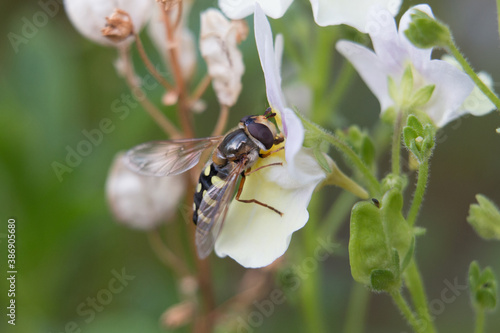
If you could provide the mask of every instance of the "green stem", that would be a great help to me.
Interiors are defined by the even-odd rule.
[[[413,226],[415,222],[419,212],[423,199],[426,189],[428,178],[429,161],[425,161],[419,166],[417,183],[413,199],[407,218],[407,220],[410,226]]]
[[[342,191],[332,204],[332,205],[327,214],[321,229],[320,228],[318,236],[324,237],[325,236],[329,236],[335,239],[336,234],[350,212],[352,207],[357,199],[354,195],[346,191]]]
[[[365,317],[368,303],[370,296],[370,291],[363,285],[359,283],[355,282],[352,287],[348,305],[345,323],[342,332],[357,333],[363,333],[365,326]]]
[[[321,267],[320,263],[317,263],[316,268],[310,271],[307,275],[303,277],[302,285],[300,289],[300,293],[302,302],[302,311],[308,332],[326,333],[327,331],[324,325],[323,316],[323,308],[321,305],[321,298],[320,287],[321,283],[320,278]],[[317,212],[321,211],[321,203],[319,196],[313,200],[309,206],[311,213],[309,221],[303,232],[303,249],[301,259],[303,261],[307,258],[313,258],[315,261],[314,252],[318,245],[317,234],[317,221],[319,221],[319,217]]]
[[[392,145],[392,174],[399,175],[401,170],[400,169],[401,140],[402,122],[402,113],[398,111],[394,126]]]
[[[479,309],[479,307],[476,311],[476,320],[474,333],[482,333],[484,332],[485,316],[485,312],[483,309]]]
[[[400,290],[395,291],[390,293],[395,303],[403,315],[415,332],[421,332],[419,323],[415,315],[410,308],[408,304],[401,294]]]
[[[349,61],[344,61],[341,68],[337,78],[331,91],[328,98],[328,103],[333,113],[334,113],[341,101],[345,96],[346,92],[350,85],[354,76],[355,71],[354,68]]]
[[[482,82],[478,76],[472,68],[468,62],[458,49],[454,42],[450,41],[448,45],[449,50],[462,67],[464,71],[468,74],[477,86],[489,99],[495,105],[498,110],[500,110],[500,98]],[[500,1],[500,0],[497,0],[497,5]]]
[[[420,273],[416,264],[415,259],[413,259],[405,271],[404,276],[404,280],[407,287],[411,295],[412,301],[420,320],[420,331],[416,332],[434,333],[437,331],[432,320],[429,310],[428,305],[427,298]]]
[[[497,12],[498,20],[497,18],[498,29],[499,37],[500,35],[500,0],[497,0]]]
[[[370,189],[370,193],[375,196],[379,196],[381,193],[381,187],[378,181],[370,169],[352,149],[352,148],[332,134],[324,133],[324,138],[331,144],[340,151],[345,154],[355,167],[365,178]]]

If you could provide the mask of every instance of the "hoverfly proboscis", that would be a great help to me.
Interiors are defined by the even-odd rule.
[[[253,170],[250,169],[260,158],[264,158],[283,148],[271,151],[272,147],[284,141],[283,134],[278,132],[274,123],[268,120],[276,115],[269,108],[264,115],[254,116],[247,116],[241,119],[237,128],[230,131],[224,136],[190,139],[155,141],[141,144],[129,150],[125,157],[126,164],[134,171],[147,176],[165,176],[181,174],[197,165],[204,151],[214,147],[211,159],[207,163],[200,175],[194,198],[193,209],[193,221],[196,225],[196,231],[195,242],[197,246],[198,256],[203,259],[209,255],[224,224],[229,205],[233,198],[238,180],[241,175],[241,181],[235,197],[240,202],[257,204],[282,215],[280,211],[266,204],[255,199],[245,200],[240,198],[246,176],[251,173],[268,166],[281,165],[281,163],[272,163]]]

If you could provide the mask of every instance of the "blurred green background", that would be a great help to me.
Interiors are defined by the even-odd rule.
[[[114,222],[105,201],[104,186],[110,164],[115,153],[145,141],[163,138],[163,134],[140,107],[132,109],[129,116],[122,120],[111,109],[112,102],[130,92],[114,70],[115,50],[94,44],[80,36],[68,21],[63,8],[14,50],[8,38],[9,31],[21,35],[24,23],[41,10],[36,1],[4,2],[0,3],[0,27],[3,37],[0,52],[0,227],[0,286],[0,332],[64,332],[67,322],[74,322],[84,332],[163,332],[159,319],[164,310],[179,300],[174,277],[151,252],[145,233],[131,230]],[[417,255],[430,299],[438,304],[449,281],[464,285],[469,263],[476,258],[482,266],[491,265],[500,276],[500,242],[481,240],[466,222],[467,211],[476,193],[482,193],[500,205],[500,136],[494,132],[500,125],[499,113],[495,113],[481,118],[469,117],[454,122],[442,130],[443,141],[437,147],[432,160],[430,182],[419,224],[427,228],[427,235],[419,239]],[[497,83],[500,77],[500,49],[494,1],[456,0],[429,1],[436,15],[450,25],[458,44],[476,69],[489,72]],[[323,268],[321,289],[325,314],[332,332],[341,331],[351,284],[348,259],[345,253],[327,260]],[[242,46],[246,68],[243,92],[230,117],[230,126],[243,115],[261,112],[266,104],[264,85],[252,33]],[[350,121],[369,128],[377,119],[378,103],[356,75],[354,85],[341,104],[341,113]],[[8,218],[15,218],[17,227],[17,324],[15,328],[6,323],[6,235]],[[103,118],[110,118],[115,128],[75,167],[59,181],[51,166],[54,161],[64,163],[68,147],[75,149],[85,137],[81,131],[96,129]],[[383,294],[371,296],[366,333],[410,331],[389,298]],[[473,315],[467,291],[460,291],[454,300],[435,315],[440,332],[473,332]],[[135,278],[90,320],[76,313],[78,306],[107,286],[114,273],[123,269]],[[244,269],[230,259],[214,258],[218,303],[233,294]],[[303,328],[297,308],[287,304],[277,307],[275,314],[265,320],[259,332],[289,331],[298,332]],[[196,116],[199,136],[208,134],[215,123],[218,107],[211,89],[205,96],[208,107],[204,113]],[[200,25],[195,18],[201,9],[217,5],[214,0],[195,5],[189,24],[197,35]],[[500,315],[488,316],[487,332],[499,332]],[[346,220],[339,235],[343,245],[347,245],[348,225]],[[161,97],[161,89],[150,91],[150,98],[157,103]],[[197,80],[204,75],[205,67],[200,57]],[[329,192],[333,201],[338,191]],[[147,73],[139,65],[139,75]]]

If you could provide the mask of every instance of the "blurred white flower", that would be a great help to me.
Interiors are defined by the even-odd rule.
[[[254,169],[273,163],[283,163],[283,166],[272,166],[256,172],[247,177],[241,198],[246,199],[254,198],[267,204],[282,212],[282,216],[260,205],[239,202],[235,200],[231,203],[224,227],[215,243],[215,252],[219,257],[229,256],[245,267],[262,267],[270,264],[285,253],[289,245],[293,233],[305,225],[309,217],[307,209],[314,189],[327,176],[308,150],[302,147],[304,136],[304,129],[301,122],[292,110],[286,107],[281,87],[281,79],[279,66],[282,46],[282,39],[278,37],[274,48],[271,29],[266,17],[260,6],[256,4],[254,22],[256,42],[265,78],[268,101],[276,115],[278,126],[285,136],[284,149],[260,160],[254,165]]]
[[[368,15],[370,7],[376,5],[387,10],[391,16],[395,16],[399,11],[402,0],[310,0],[315,21],[318,25],[324,26],[344,24],[352,26],[362,32],[368,32],[370,28],[368,21]],[[241,19],[253,13],[256,3],[260,5],[266,15],[275,19],[282,17],[291,4],[293,0],[219,0],[219,6],[226,16],[232,19]]]
[[[130,15],[134,29],[137,33],[142,28],[151,15],[151,11],[156,2],[145,0],[64,0],[64,6],[67,14],[71,22],[80,33],[87,38],[97,43],[105,45],[120,45],[124,43],[131,43],[134,38],[128,38],[123,41],[116,43],[103,36],[101,30],[106,26],[106,17],[110,17],[116,8],[125,11]]]
[[[468,96],[460,108],[462,114],[469,113],[475,116],[481,116],[487,114],[496,109],[495,105],[491,102],[485,94],[475,85],[474,88],[470,95]],[[482,71],[477,74],[479,78],[489,89],[493,90],[494,83],[492,77],[486,72]],[[462,70],[461,66],[455,58],[449,55],[443,55],[441,59]]]
[[[238,48],[238,43],[239,26],[228,20],[217,10],[213,9],[209,9],[201,14],[200,51],[207,64],[209,74],[212,79],[212,84],[220,104],[229,106],[233,106],[236,102],[242,89],[241,78],[244,72],[244,66],[241,52]]]
[[[143,230],[151,229],[173,218],[185,191],[185,181],[183,176],[150,177],[144,176],[130,170],[125,164],[123,158],[123,152],[116,155],[107,178],[106,187],[106,193],[109,205],[116,219],[121,222],[130,227]]]
[[[432,16],[432,11],[428,5],[419,5],[409,9],[401,18],[398,32],[395,22],[391,14],[385,9],[373,7],[370,16],[372,20],[369,24],[372,28],[369,32],[373,45],[374,51],[363,46],[349,41],[338,41],[337,50],[347,58],[357,70],[359,74],[380,102],[382,113],[391,107],[404,109],[405,105],[397,105],[397,101],[393,100],[389,88],[389,78],[398,86],[401,82],[405,70],[410,66],[412,71],[413,79],[413,93],[426,86],[434,85],[434,89],[430,98],[420,109],[428,114],[428,115],[439,128],[460,116],[460,107],[474,87],[472,80],[463,72],[452,65],[442,60],[431,60],[432,49],[420,49],[414,46],[406,37],[404,33],[411,20],[410,14],[415,10],[420,10]]]
[[[179,26],[175,31],[175,39],[178,43],[180,57],[179,58],[180,66],[182,73],[184,79],[189,81],[195,72],[197,59],[195,40],[193,34],[188,28],[186,23],[187,17],[191,7],[189,1],[184,0],[182,7],[182,18]],[[155,8],[147,29],[149,35],[160,55],[168,66],[170,63],[169,54],[168,49],[174,45],[168,45],[168,40],[166,34],[165,24],[163,18],[163,14],[159,8]],[[174,6],[169,13],[174,22],[179,6]]]

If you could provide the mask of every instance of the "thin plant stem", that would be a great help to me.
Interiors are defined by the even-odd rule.
[[[212,79],[211,79],[210,75],[206,74],[203,78],[198,84],[194,90],[190,98],[191,101],[195,101],[199,100],[209,86],[211,82]]]
[[[171,83],[166,80],[156,69],[154,65],[152,63],[147,55],[139,35],[135,32],[134,31],[135,44],[140,56],[146,67],[150,73],[167,91],[171,90],[175,90]]]
[[[394,123],[394,127],[392,145],[391,163],[392,169],[392,173],[396,175],[400,175],[401,169],[400,164],[401,146],[402,116],[402,112],[398,112],[396,119]]]
[[[476,313],[475,328],[474,333],[482,333],[484,332],[485,316],[485,311],[482,309],[478,308],[476,309]]]
[[[400,290],[396,290],[398,291],[391,292],[390,294],[394,301],[397,306],[409,324],[413,329],[416,333],[418,333],[422,332],[418,321],[415,315],[412,311],[408,304],[401,294]]]
[[[190,275],[190,271],[183,261],[172,252],[166,245],[162,239],[158,230],[153,230],[148,233],[148,239],[151,247],[153,251],[160,260],[168,267],[172,269],[179,278],[184,277]]]
[[[347,89],[349,88],[353,78],[355,72],[354,68],[349,61],[345,60],[343,63],[337,78],[328,96],[328,104],[331,110],[331,112],[335,113],[335,111],[346,94]]]
[[[301,276],[302,280],[302,284],[300,289],[300,293],[302,304],[302,313],[304,317],[307,332],[323,333],[327,333],[323,319],[323,307],[321,306],[320,279],[321,266],[317,261],[314,269],[310,270],[307,275]],[[309,206],[311,214],[308,224],[304,229],[303,238],[303,251],[300,260],[305,261],[308,257],[316,261],[319,259],[314,257],[315,250],[318,246],[317,233],[317,223],[321,209],[321,202],[317,196]]]
[[[323,236],[326,235],[332,237],[333,240],[336,234],[342,225],[351,210],[353,205],[358,198],[351,193],[346,191],[342,191],[332,204],[332,205],[327,214],[323,224],[319,231],[319,236]]]
[[[344,326],[342,332],[357,333],[363,333],[365,328],[365,319],[366,315],[367,307],[370,297],[370,291],[363,285],[354,281],[353,287],[352,285],[347,311]]]
[[[172,24],[169,11],[163,9],[163,15],[168,43],[168,45],[173,45],[167,49],[176,86],[178,94],[178,114],[181,125],[185,135],[190,138],[194,136],[194,134],[189,107],[189,97],[186,90],[186,83],[183,76],[179,58],[179,48],[180,42],[176,40],[175,31],[176,27]]]
[[[212,136],[220,136],[223,132],[227,123],[228,118],[229,114],[229,106],[225,105],[221,105],[221,109],[219,115],[216,125],[212,133]]]
[[[370,169],[352,149],[352,148],[342,141],[335,136],[327,133],[325,136],[325,139],[336,148],[347,156],[357,169],[365,178],[370,189],[371,194],[376,196],[381,193],[381,189],[380,185],[378,181]]]
[[[497,19],[498,31],[500,37],[500,0],[498,0],[496,1],[497,5]]]
[[[421,163],[419,167],[417,184],[415,190],[412,202],[410,209],[408,213],[407,220],[410,226],[413,226],[415,222],[419,212],[425,193],[428,179],[429,169],[429,161],[424,161],[426,162]]]
[[[119,49],[121,59],[124,61],[125,67],[125,78],[128,85],[131,91],[139,91],[143,97],[138,100],[141,104],[147,113],[153,118],[160,128],[162,128],[165,133],[172,138],[178,138],[182,136],[178,130],[153,103],[148,99],[146,94],[140,87],[136,82],[135,74],[131,60],[130,56],[129,47],[123,47]]]
[[[471,66],[465,58],[461,53],[452,39],[447,45],[448,49],[459,63],[463,69],[470,77],[481,91],[485,94],[492,103],[496,106],[497,110],[500,110],[500,98],[491,90],[483,83]],[[500,1],[500,0],[497,0],[497,5]]]
[[[436,329],[434,325],[433,321],[430,315],[427,298],[420,273],[417,266],[414,257],[411,262],[408,266],[404,273],[404,281],[411,295],[412,301],[420,320],[420,332],[424,333],[436,333]]]

